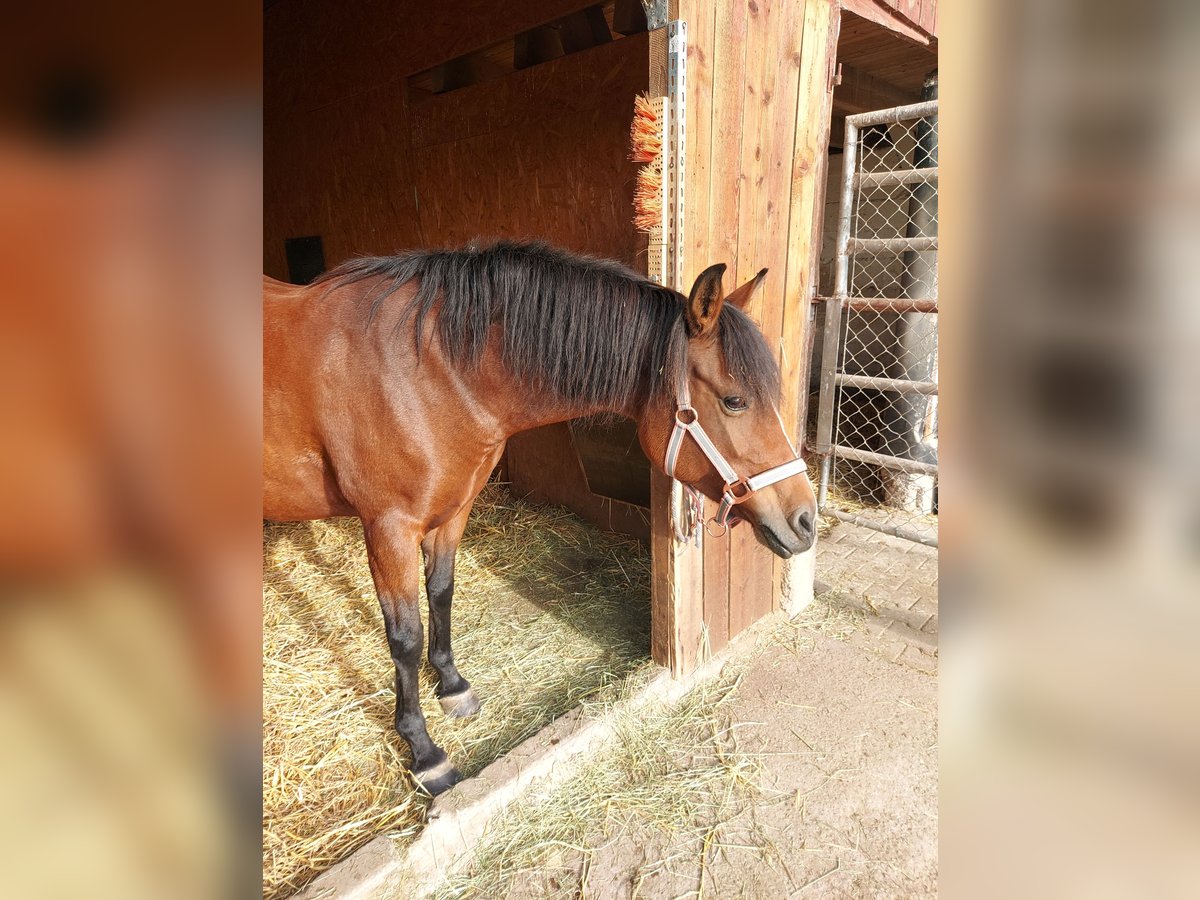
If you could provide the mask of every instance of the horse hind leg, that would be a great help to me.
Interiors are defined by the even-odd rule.
[[[462,677],[457,668],[452,648],[451,631],[451,611],[453,595],[456,552],[469,516],[470,508],[469,504],[458,516],[427,536],[423,544],[430,625],[429,661],[437,672],[439,679],[438,697],[444,712],[451,717],[469,717],[479,712],[481,704],[467,680]]]
[[[389,646],[396,671],[396,697],[395,730],[410,746],[413,759],[411,771],[413,777],[430,795],[437,795],[462,779],[451,763],[444,750],[436,745],[429,736],[425,719],[420,707],[418,676],[423,647],[423,632],[418,606],[419,582],[415,550],[419,532],[385,518],[364,525],[369,560],[384,619]]]

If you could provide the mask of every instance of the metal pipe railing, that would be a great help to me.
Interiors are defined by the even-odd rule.
[[[916,393],[931,396],[938,394],[938,386],[936,382],[919,381],[866,376],[841,373],[836,373],[835,378],[836,383],[843,386],[907,393]]]

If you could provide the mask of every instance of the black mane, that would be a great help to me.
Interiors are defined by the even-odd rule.
[[[373,277],[383,281],[371,290],[370,319],[403,284],[416,279],[420,284],[401,321],[414,316],[418,336],[428,315],[436,315],[438,341],[465,367],[478,366],[492,325],[499,324],[503,339],[501,357],[512,373],[532,387],[586,407],[620,410],[631,408],[669,389],[674,396],[686,372],[687,333],[683,315],[686,298],[615,262],[573,254],[541,243],[504,242],[452,250],[408,251],[392,257],[368,257],[348,261],[318,279],[335,287]],[[751,319],[735,307],[724,306],[719,323],[719,335],[727,369],[743,393],[760,400],[777,398],[779,376],[774,357]]]

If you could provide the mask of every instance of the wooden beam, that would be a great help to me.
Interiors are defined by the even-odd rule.
[[[682,545],[675,541],[672,519],[672,482],[655,468],[651,474],[652,613],[651,620],[651,654],[654,661],[668,668],[676,678],[693,671],[700,657],[704,622],[704,546]],[[649,47],[649,91],[652,96],[665,96],[667,92],[668,30],[661,28],[647,33],[645,37]],[[695,91],[701,86],[701,79],[689,73],[687,80],[688,123],[694,123],[692,105],[698,101]],[[696,28],[694,24],[689,30],[689,47],[698,47]],[[685,170],[690,198],[692,165],[690,152]],[[668,275],[667,284],[686,293],[690,285],[671,284],[672,277]],[[700,16],[681,16],[690,23],[696,23]],[[686,252],[688,245],[685,238],[680,243]],[[689,66],[696,57],[689,51]],[[685,230],[690,219],[685,213]]]
[[[929,35],[903,17],[896,8],[882,0],[839,0],[843,10],[879,25],[905,38],[922,45],[929,45]]]
[[[550,25],[541,25],[518,34],[514,42],[514,68],[521,70],[555,59],[564,55],[560,32]]]
[[[842,64],[841,69],[841,83],[835,88],[833,96],[833,108],[836,112],[847,115],[904,105],[920,101],[920,94],[906,91],[888,82],[852,67]]]
[[[612,42],[612,36],[600,5],[594,5],[560,19],[554,25],[559,32],[563,52],[569,54],[589,49],[603,43]]]
[[[613,28],[616,32],[627,36],[647,31],[647,22],[644,8],[640,0],[616,0],[613,15]]]

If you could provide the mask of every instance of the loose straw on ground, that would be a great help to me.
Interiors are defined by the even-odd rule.
[[[264,665],[263,788],[264,896],[269,900],[289,896],[318,874],[381,833],[412,838],[422,827],[429,802],[408,779],[408,749],[392,730],[394,678],[357,519],[336,520],[264,527]],[[447,720],[439,712],[429,671],[422,672],[422,701],[432,735],[468,777],[580,702],[620,690],[624,681],[649,664],[649,553],[637,542],[601,532],[564,511],[515,501],[501,487],[491,486],[480,497],[458,556],[454,610],[455,649],[461,668],[485,703],[481,715],[469,720]]]

